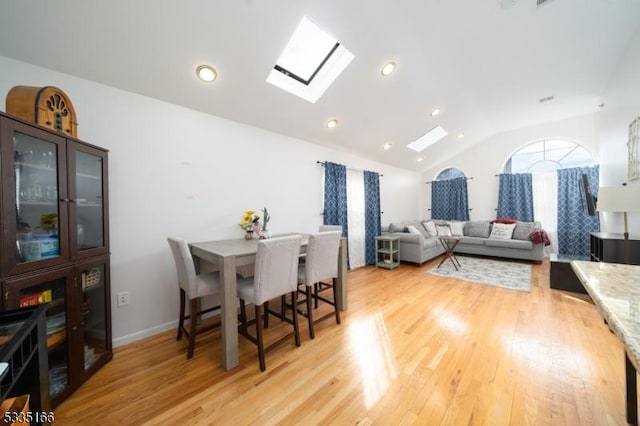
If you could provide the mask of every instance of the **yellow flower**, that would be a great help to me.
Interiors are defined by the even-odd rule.
[[[254,223],[259,220],[259,216],[257,215],[255,210],[249,209],[244,212],[239,225],[241,227],[245,230],[248,231],[252,230],[253,228]]]

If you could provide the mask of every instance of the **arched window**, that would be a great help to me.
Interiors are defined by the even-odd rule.
[[[432,187],[431,208],[431,219],[458,220],[469,220],[468,196],[466,178],[464,173],[460,170],[456,168],[448,168],[441,171],[431,183]]]
[[[573,197],[579,197],[580,192],[566,189],[567,182],[573,185],[575,179],[559,181],[559,174],[586,173],[592,175],[594,180],[593,185],[597,188],[597,168],[596,163],[587,149],[580,145],[567,140],[557,139],[545,139],[528,144],[515,151],[506,162],[503,168],[503,174],[512,174],[527,173],[532,175],[533,208],[535,220],[541,222],[542,226],[548,233],[552,243],[551,252],[565,255],[558,245],[558,241],[573,238],[588,238],[589,232],[593,230],[580,227],[563,226],[559,236],[558,223],[566,223],[565,215],[571,218],[584,214],[580,211],[576,211],[566,208],[558,210],[558,193],[569,194]],[[563,197],[563,205],[574,207],[579,210],[581,204],[579,199],[566,201]],[[594,220],[585,218],[578,222],[587,223],[591,226]]]
[[[443,170],[436,176],[435,180],[445,180],[452,179],[460,177],[465,177],[465,173],[460,170],[456,168],[448,168]]]
[[[595,164],[589,152],[582,146],[570,141],[557,139],[551,139],[547,140],[542,140],[526,145],[515,152],[507,161],[503,169],[503,173],[529,173],[536,174],[553,172],[558,169],[585,166],[589,166]]]

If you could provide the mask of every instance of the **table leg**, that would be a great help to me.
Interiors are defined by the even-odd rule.
[[[638,424],[638,416],[637,409],[638,405],[637,396],[637,373],[625,350],[625,362],[626,384],[626,412],[627,422],[632,425],[637,426]]]
[[[223,258],[220,264],[220,276],[222,280],[221,309],[221,327],[222,349],[222,365],[225,370],[229,370],[235,367],[239,364],[237,318],[237,299],[236,262],[235,257],[232,256]]]
[[[457,244],[450,246],[448,241],[444,239],[440,239],[438,240],[442,243],[441,244],[445,250],[445,255],[437,267],[438,268],[448,259],[451,261],[457,272],[458,269],[459,263],[455,257],[453,251],[453,249]]]

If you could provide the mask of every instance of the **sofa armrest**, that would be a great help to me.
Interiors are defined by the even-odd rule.
[[[418,244],[422,246],[424,243],[424,237],[420,234],[409,233],[401,232],[392,232],[388,233],[384,233],[384,235],[399,237],[401,243],[405,243],[414,244]]]

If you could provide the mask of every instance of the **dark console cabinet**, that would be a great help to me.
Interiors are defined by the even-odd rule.
[[[640,265],[640,239],[632,238],[625,240],[623,234],[596,232],[590,234],[590,261],[612,263]],[[556,255],[551,255],[550,262],[550,288],[555,289],[587,294],[582,284],[576,276],[570,265],[572,258],[563,258]]]
[[[592,261],[603,262],[640,265],[640,240],[633,238],[625,240],[623,234],[597,232],[590,234],[590,257]]]

